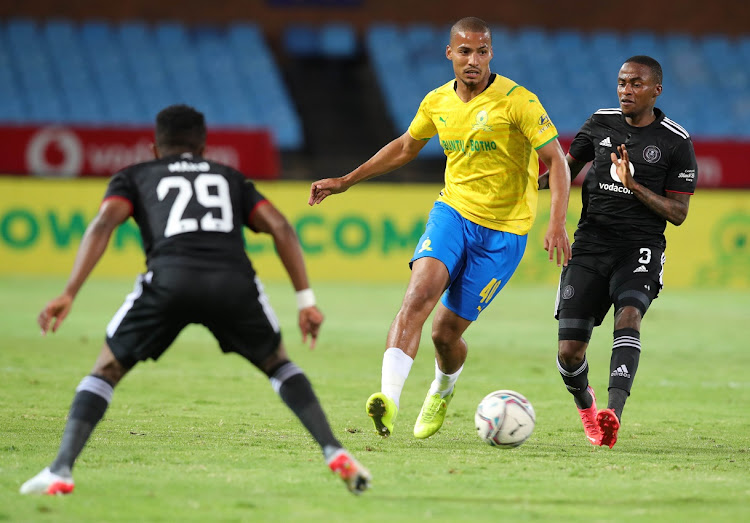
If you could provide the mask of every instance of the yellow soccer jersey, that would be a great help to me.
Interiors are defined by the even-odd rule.
[[[491,229],[526,235],[535,219],[538,196],[538,156],[536,151],[557,137],[558,133],[535,94],[502,75],[495,75],[494,81],[480,94],[465,104],[455,92],[453,80],[427,94],[409,128],[409,134],[416,140],[428,140],[437,133],[446,156],[445,185],[438,199],[453,207],[466,219]]]

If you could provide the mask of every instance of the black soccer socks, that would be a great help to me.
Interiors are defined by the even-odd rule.
[[[107,381],[98,376],[91,375],[85,377],[78,386],[72,403],[56,460],[50,466],[50,471],[65,477],[70,476],[75,461],[88,440],[94,428],[102,418],[111,400],[113,388]]]
[[[626,399],[630,393],[639,362],[641,347],[639,331],[631,328],[615,330],[613,334],[614,338],[610,364],[609,395],[609,401],[608,408],[612,408],[620,419]]]
[[[588,364],[585,356],[582,362],[578,366],[572,367],[565,366],[560,360],[558,355],[557,362],[557,366],[561,376],[568,390],[574,397],[576,405],[579,409],[585,409],[590,407],[593,402],[593,398],[587,389],[588,385]]]
[[[310,382],[301,369],[291,362],[287,362],[275,371],[270,379],[273,387],[287,406],[292,410],[312,436],[324,450],[327,446],[338,448],[342,447],[333,434],[322,408],[313,390]]]

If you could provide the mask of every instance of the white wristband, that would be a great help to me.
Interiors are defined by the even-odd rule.
[[[316,305],[316,301],[314,293],[312,289],[308,288],[300,291],[297,291],[296,294],[297,305],[299,310]]]

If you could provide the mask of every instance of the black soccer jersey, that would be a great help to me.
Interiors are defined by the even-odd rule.
[[[249,224],[251,214],[255,208],[266,200],[241,173],[227,166],[185,153],[131,166],[117,173],[111,178],[104,198],[124,198],[132,205],[132,214],[140,230],[148,269],[167,264],[203,268],[252,268],[245,252],[242,227]]]
[[[601,109],[592,115],[581,128],[572,143],[568,153],[576,160],[593,163],[585,178],[582,191],[583,209],[574,239],[604,245],[614,245],[653,242],[663,247],[667,244],[664,235],[666,220],[653,212],[642,203],[620,182],[610,155],[617,150],[617,146],[625,144],[629,155],[631,173],[636,181],[660,196],[672,192],[694,194],[697,178],[697,166],[692,143],[687,131],[675,122],[667,118],[661,110],[655,108],[656,120],[646,127],[633,127],[627,123],[620,109]]]

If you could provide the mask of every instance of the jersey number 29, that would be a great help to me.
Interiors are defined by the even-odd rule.
[[[179,234],[200,230],[218,232],[230,232],[233,228],[233,215],[228,183],[224,177],[214,174],[199,174],[192,184],[187,178],[180,176],[173,176],[162,178],[157,187],[157,196],[161,202],[173,188],[178,192],[170,210],[164,236],[169,237]],[[214,216],[214,211],[208,211],[200,220],[193,218],[183,218],[184,213],[193,196],[200,205],[206,208],[216,208],[220,210],[219,217]]]

